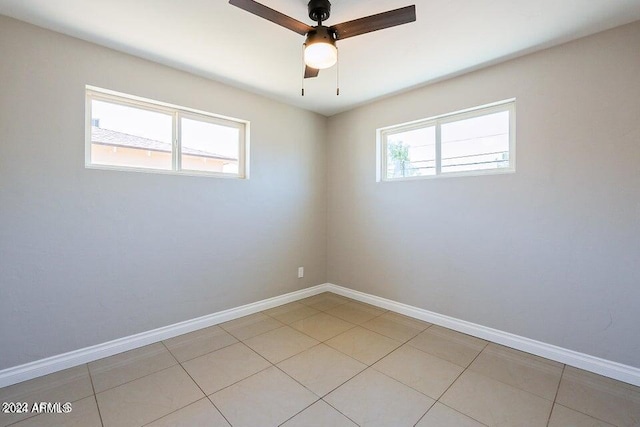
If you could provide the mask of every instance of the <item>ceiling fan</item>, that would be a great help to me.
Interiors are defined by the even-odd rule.
[[[387,28],[416,21],[415,5],[405,7],[361,18],[327,27],[322,24],[330,17],[331,5],[329,0],[310,0],[308,4],[308,14],[313,21],[317,22],[317,26],[311,26],[252,0],[230,0],[229,3],[246,11],[284,27],[302,35],[306,35],[306,40],[304,44],[304,55],[305,69],[304,78],[313,78],[318,76],[319,70],[332,67],[337,61],[337,54],[336,41]]]

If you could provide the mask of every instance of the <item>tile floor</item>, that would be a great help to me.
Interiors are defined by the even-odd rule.
[[[249,426],[253,427],[428,426],[640,426],[640,392],[639,388],[354,301],[330,293],[326,293],[16,385],[0,389],[0,402],[72,402],[72,412],[65,414],[0,415],[0,426],[103,426],[107,427],[148,426]]]

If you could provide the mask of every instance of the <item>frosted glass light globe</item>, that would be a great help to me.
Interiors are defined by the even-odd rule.
[[[306,45],[304,52],[304,61],[307,66],[317,69],[325,69],[333,66],[337,61],[337,49],[333,44],[317,42],[315,43]]]

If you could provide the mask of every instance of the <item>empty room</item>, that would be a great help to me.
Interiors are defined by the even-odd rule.
[[[0,426],[157,427],[317,427],[640,426],[640,2],[636,0],[375,0],[0,0]]]

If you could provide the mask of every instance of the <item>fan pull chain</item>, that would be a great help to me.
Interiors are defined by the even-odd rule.
[[[340,65],[339,56],[339,49],[336,48],[336,60],[337,58],[336,69],[336,96],[339,96],[340,94],[339,83],[339,63]]]
[[[303,98],[305,94],[304,89],[304,82],[305,78],[304,77],[305,73],[305,69],[304,54],[305,45],[303,42],[302,49],[302,57],[303,69],[301,87],[302,87],[301,91],[301,95]]]

